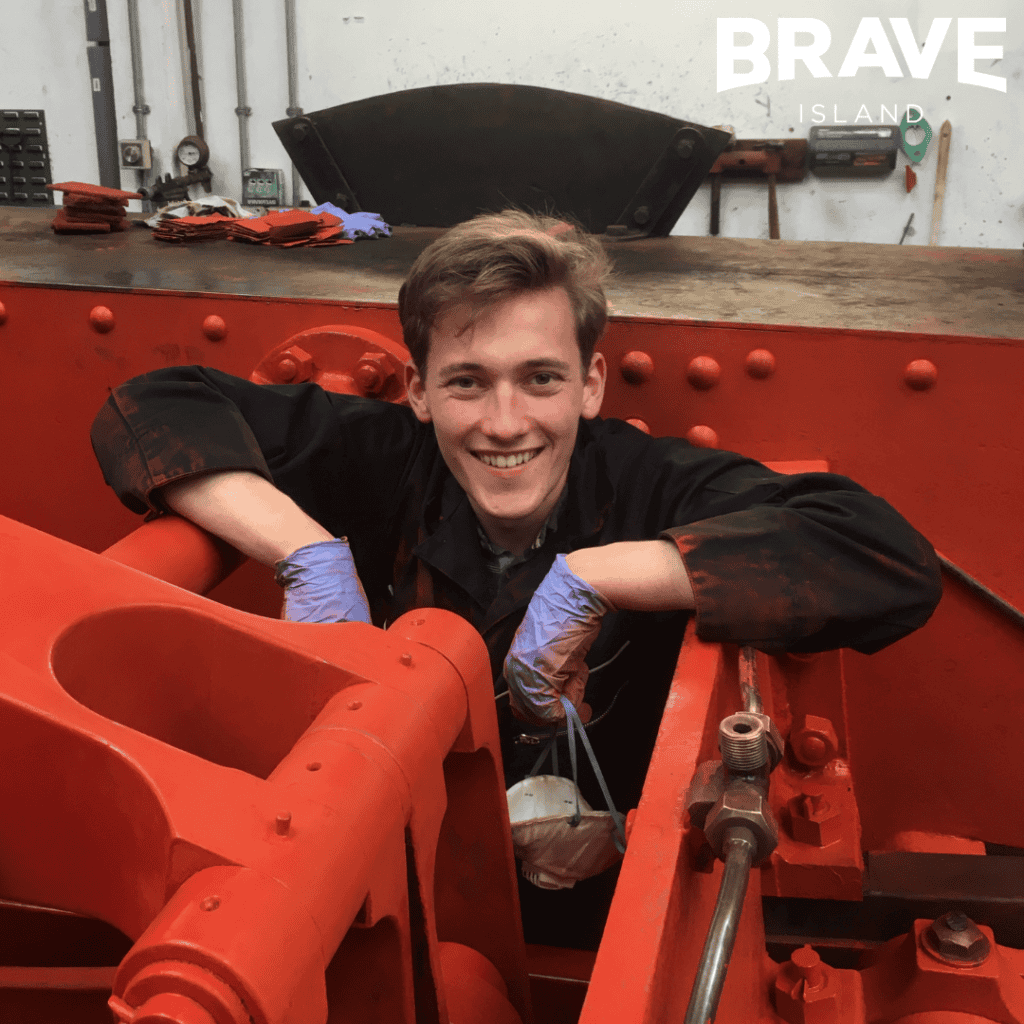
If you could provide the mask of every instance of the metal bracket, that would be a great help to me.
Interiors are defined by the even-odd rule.
[[[303,180],[318,202],[330,201],[348,212],[359,212],[362,208],[341,170],[312,121],[307,117],[300,117],[283,129],[289,133],[292,143],[302,156]]]
[[[701,131],[688,126],[677,131],[662,154],[655,162],[630,201],[620,215],[616,223],[608,226],[607,235],[612,238],[666,237],[705,178],[706,169],[732,139],[728,133],[712,129]]]

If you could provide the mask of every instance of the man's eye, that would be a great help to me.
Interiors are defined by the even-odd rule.
[[[534,374],[531,378],[531,383],[537,386],[545,387],[555,383],[557,379],[553,373],[544,371]]]
[[[457,377],[449,381],[448,385],[453,388],[459,390],[469,390],[476,386],[476,381],[470,377]]]

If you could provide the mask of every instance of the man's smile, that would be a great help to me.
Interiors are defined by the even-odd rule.
[[[528,462],[541,452],[544,448],[535,448],[517,452],[498,453],[472,452],[474,456],[485,464],[494,468],[503,469],[515,468]]]

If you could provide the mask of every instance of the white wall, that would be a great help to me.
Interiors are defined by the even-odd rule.
[[[1024,178],[1019,163],[1024,105],[1024,12],[1018,0],[976,0],[958,5],[941,0],[834,1],[787,0],[773,7],[748,0],[528,0],[500,4],[475,0],[297,0],[300,106],[309,111],[389,91],[456,82],[510,82],[566,89],[651,109],[699,123],[733,125],[739,138],[807,137],[813,103],[853,123],[863,103],[877,123],[882,108],[919,103],[936,134],[947,117],[954,126],[940,244],[1019,248],[1024,234]],[[82,0],[0,0],[0,106],[45,110],[55,179],[98,180]],[[828,181],[810,175],[801,183],[779,186],[780,218],[783,238],[896,243],[911,212],[916,230],[908,244],[928,243],[938,139],[918,169],[919,182],[912,194],[905,193],[902,154],[896,172],[882,179]],[[196,0],[203,81],[203,106],[216,192],[236,196],[241,192],[230,0]],[[288,107],[283,0],[245,0],[251,163],[291,171],[289,162],[270,125]],[[158,173],[174,171],[173,148],[189,128],[183,88],[177,0],[140,0],[146,100],[153,111],[147,121]],[[862,67],[854,77],[815,78],[798,62],[794,81],[777,81],[775,18],[815,17],[827,23],[833,40],[823,62],[835,77],[862,17],[881,16],[904,76],[887,78],[882,67]],[[755,17],[771,29],[771,78],[765,83],[716,92],[716,20]],[[978,59],[977,71],[1006,78],[1006,93],[958,82],[957,18],[1006,18],[1006,32],[979,35],[977,44],[1003,46],[1002,60]],[[126,1],[107,0],[120,138],[135,137]],[[727,183],[723,188],[722,235],[767,238],[766,186]],[[954,19],[928,80],[911,78],[888,18],[907,17],[920,47],[935,17]],[[709,188],[704,185],[676,226],[676,234],[708,234]],[[137,172],[124,171],[122,187],[138,185]]]

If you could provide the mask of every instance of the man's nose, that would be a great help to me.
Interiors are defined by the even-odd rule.
[[[482,427],[486,433],[497,438],[508,439],[514,438],[526,432],[527,427],[523,397],[513,385],[503,383],[492,389],[488,402],[484,421]]]

